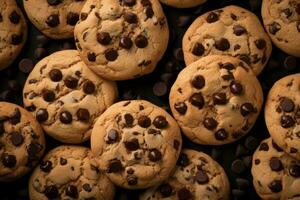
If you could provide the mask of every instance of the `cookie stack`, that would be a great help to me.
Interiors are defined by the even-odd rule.
[[[299,35],[300,3],[294,0],[284,0],[280,1],[264,0],[262,6],[262,15],[265,29],[255,14],[241,7],[231,5],[200,14],[185,32],[182,42],[182,58],[186,66],[178,75],[171,88],[168,101],[171,113],[147,100],[118,100],[118,89],[115,81],[128,81],[152,73],[167,50],[170,32],[167,19],[159,0],[46,0],[23,0],[25,11],[32,24],[44,35],[55,40],[74,38],[76,49],[58,51],[38,61],[28,76],[23,89],[23,107],[5,102],[0,102],[0,181],[7,182],[16,180],[33,170],[28,184],[30,200],[57,199],[88,199],[111,200],[115,198],[116,186],[128,190],[143,190],[139,195],[139,200],[177,199],[181,200],[230,199],[230,183],[225,171],[220,164],[204,152],[188,149],[187,144],[218,146],[233,143],[247,135],[255,124],[263,107],[264,92],[258,78],[267,64],[272,52],[272,42],[279,48],[293,56],[299,56]],[[262,199],[300,199],[300,132],[299,128],[300,110],[300,74],[294,74],[277,81],[270,91],[265,104],[265,121],[271,136],[260,144],[253,156],[252,171],[254,187]],[[24,16],[14,1],[4,0],[0,7],[0,23],[4,26],[0,42],[3,47],[0,53],[0,70],[8,67],[21,51],[27,36],[27,27]],[[164,4],[177,8],[189,8],[204,4],[206,0],[160,0]],[[44,133],[59,142],[59,146],[44,154],[46,147]],[[186,145],[182,137],[182,133],[186,137]],[[91,147],[85,147],[88,141]]]

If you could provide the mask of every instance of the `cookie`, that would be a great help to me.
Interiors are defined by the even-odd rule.
[[[218,55],[210,55],[199,60],[191,64],[181,71],[171,89],[169,99],[170,105],[173,115],[184,133],[189,139],[198,144],[217,145],[221,145],[235,141],[247,134],[254,124],[262,107],[263,99],[263,94],[260,84],[255,75],[247,64],[236,58],[230,56]]]
[[[177,8],[189,8],[197,6],[202,4],[206,2],[208,0],[159,0],[163,3],[170,6]]]
[[[1,29],[0,36],[0,70],[1,70],[9,66],[16,58],[19,54],[23,47],[26,41],[27,37],[27,25],[24,16],[22,12],[19,8],[14,0],[2,0],[0,6],[0,25]]]
[[[114,186],[99,168],[89,149],[84,147],[74,146],[59,146],[48,153],[38,167],[34,171],[29,180],[29,194],[31,200],[65,199],[84,199],[107,200],[113,200],[115,190]]]
[[[263,0],[262,7],[262,12],[261,10],[264,25],[267,32],[275,45],[283,51],[293,56],[300,57],[300,2],[297,0]]]
[[[272,48],[271,42],[268,36],[265,32],[264,29],[256,15],[245,9],[235,6],[228,6],[221,9],[208,12],[197,18],[188,29],[183,38],[183,50],[185,63],[188,65],[202,57],[209,55],[229,55],[240,58],[250,66],[256,75],[260,74],[267,62],[271,54]]]
[[[162,9],[158,0],[88,0],[81,12],[79,23],[75,26],[75,41],[81,57],[88,66],[92,70],[99,75],[107,79],[114,80],[124,80],[136,78],[152,72],[163,55],[167,47],[169,35],[168,25]]]
[[[41,0],[43,1],[37,0],[23,0],[25,10],[29,19],[34,25],[37,29],[50,38],[55,39],[65,39],[74,37],[74,25],[78,22],[79,18],[80,12],[86,0]]]
[[[184,149],[181,154],[177,163],[176,169],[173,175],[169,179],[159,186],[154,187],[147,190],[140,196],[139,200],[184,200],[193,199],[197,200],[212,199],[210,200],[219,199],[225,200],[229,199],[229,192],[230,186],[229,181],[222,167],[215,161],[209,156],[203,153],[192,150]]]
[[[299,160],[300,158],[300,93],[300,74],[289,75],[277,81],[273,86],[269,92],[266,102],[265,109],[265,119],[267,127],[274,141],[287,153]]]
[[[5,182],[9,181],[13,181],[21,177],[26,174],[38,163],[40,159],[43,154],[45,148],[45,144],[44,135],[42,129],[34,117],[27,111],[19,106],[9,103],[4,102],[0,102],[0,171],[0,180]]]
[[[175,120],[164,110],[146,101],[140,100],[124,101],[115,104],[110,107],[100,116],[93,129],[91,139],[91,148],[99,163],[101,169],[104,170],[112,182],[121,187],[129,189],[141,189],[156,185],[168,178],[175,166],[177,160],[180,153],[182,142],[180,130]]]
[[[256,151],[253,156],[252,168],[251,170],[253,178],[253,183],[257,193],[262,199],[278,199],[282,200],[291,199],[299,199],[300,195],[300,181],[299,183],[300,175],[300,161],[295,159],[291,157],[287,154],[274,143],[270,137],[262,142]]]
[[[81,60],[76,50],[67,50],[57,52],[45,58],[38,63],[30,74],[25,84],[23,92],[24,105],[36,118],[41,124],[46,133],[58,140],[64,143],[81,143],[89,139],[93,125],[101,114],[115,101],[117,94],[116,84],[110,81],[104,80],[93,73]]]

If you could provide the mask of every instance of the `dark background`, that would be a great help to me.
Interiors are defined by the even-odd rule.
[[[128,81],[118,82],[120,95],[119,100],[130,99],[145,99],[165,108],[169,112],[168,103],[168,96],[169,90],[177,75],[180,70],[185,67],[182,56],[181,45],[183,34],[196,17],[208,11],[230,5],[238,5],[254,12],[260,17],[261,0],[209,0],[204,5],[190,9],[179,9],[163,6],[166,15],[168,19],[171,35],[168,50],[162,60],[158,65],[154,73],[138,79]],[[206,152],[219,162],[223,166],[229,177],[231,185],[231,199],[237,199],[252,200],[259,199],[252,185],[251,168],[251,156],[261,140],[269,136],[268,135],[262,111],[254,127],[248,135],[242,139],[232,144],[216,147],[198,145],[191,142],[184,138],[184,147],[190,148]],[[0,100],[15,103],[22,105],[22,89],[27,76],[33,65],[28,64],[25,68],[20,66],[18,62],[26,60],[35,63],[45,56],[59,50],[74,48],[74,40],[68,40],[54,41],[41,37],[41,33],[34,28],[32,24],[28,23],[29,27],[29,33],[27,42],[22,52],[16,61],[8,68],[0,72]],[[265,97],[275,81],[289,74],[299,73],[299,59],[287,55],[274,46],[272,56],[262,74],[258,77],[262,85]],[[19,180],[11,183],[0,183],[0,200],[24,200],[28,199],[28,190],[27,190],[29,175],[28,175]],[[136,200],[139,191],[127,191],[119,188],[115,200]],[[60,143],[46,136],[48,150],[60,145]],[[244,183],[248,179],[249,186],[240,183],[240,178]],[[22,0],[17,0],[20,6],[22,7]],[[87,142],[84,146],[90,146]]]

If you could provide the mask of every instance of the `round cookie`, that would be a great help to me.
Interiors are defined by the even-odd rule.
[[[221,9],[208,12],[197,18],[188,29],[183,38],[183,52],[186,65],[188,65],[202,57],[209,55],[229,55],[240,58],[250,66],[256,75],[260,74],[267,62],[271,54],[272,49],[272,45],[270,40],[259,20],[256,15],[245,9],[235,6],[228,6]]]
[[[198,144],[219,145],[234,142],[249,132],[256,120],[261,109],[263,101],[263,93],[259,82],[248,65],[237,58],[221,55],[210,55],[199,60],[191,64],[181,71],[171,89],[169,99],[172,112],[179,125],[184,133],[189,139]]]
[[[229,181],[226,174],[221,166],[215,161],[210,157],[204,153],[193,150],[184,149],[181,154],[177,163],[176,169],[173,175],[169,179],[159,186],[154,187],[147,190],[140,196],[139,200],[182,200],[193,199],[197,200],[212,199],[210,200],[219,199],[225,200],[229,199],[229,192],[230,186]]]
[[[25,10],[29,19],[36,27],[40,31],[47,36],[53,39],[63,39],[72,38],[74,35],[74,25],[78,22],[79,18],[80,12],[86,0],[41,0],[23,0]]]
[[[44,152],[45,147],[45,143],[44,136],[42,129],[38,123],[32,115],[27,111],[19,106],[9,103],[4,102],[0,102],[0,171],[0,180],[5,182],[9,181],[13,181],[21,177],[27,173],[38,163]]]
[[[189,8],[197,6],[202,4],[206,2],[208,0],[159,0],[163,3],[170,6],[177,8]]]
[[[14,61],[21,51],[26,41],[27,37],[27,25],[23,14],[14,0],[2,0],[0,6],[0,25],[1,29],[0,36],[0,70],[1,70],[9,66]]]
[[[94,74],[82,61],[76,50],[65,50],[53,54],[43,59],[36,65],[26,81],[23,92],[24,105],[37,119],[41,124],[46,133],[58,140],[64,143],[81,143],[89,139],[93,125],[97,119],[109,106],[113,104],[116,98],[117,94],[116,84],[112,82],[103,79]]]
[[[271,138],[270,138],[263,141],[260,145],[256,151],[253,156],[252,168],[251,170],[253,178],[253,183],[257,193],[262,199],[277,199],[284,200],[291,199],[295,200],[300,198],[300,161],[295,160],[287,154],[274,143]]]
[[[262,7],[262,16],[264,25],[266,29],[274,44],[279,48],[288,54],[295,56],[300,57],[300,2],[297,0],[263,0]]]
[[[91,148],[99,163],[102,170],[106,171],[107,176],[111,179],[112,182],[121,187],[129,189],[140,189],[150,187],[160,183],[169,177],[175,166],[177,160],[180,153],[182,142],[180,130],[175,120],[164,110],[146,101],[139,100],[133,101],[123,101],[115,104],[110,107],[100,116],[93,129],[91,139]]]
[[[81,12],[80,21],[75,28],[75,39],[77,47],[83,60],[94,72],[103,77],[110,80],[124,80],[136,78],[152,72],[163,55],[167,47],[169,35],[169,31],[167,21],[160,4],[158,0],[88,0]]]
[[[44,158],[39,167],[35,169],[29,181],[29,194],[31,200],[65,199],[83,199],[106,200],[113,200],[115,192],[115,188],[114,186],[99,168],[91,152],[88,148],[76,146],[60,146],[50,151]]]
[[[266,101],[265,110],[265,118],[266,124],[271,136],[276,143],[287,153],[299,160],[300,158],[300,93],[300,73],[296,74],[290,75],[283,78],[277,81],[273,86],[270,91]]]

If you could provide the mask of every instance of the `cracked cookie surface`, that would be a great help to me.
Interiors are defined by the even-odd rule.
[[[216,199],[221,200],[225,200],[229,199],[229,192],[230,186],[229,181],[225,172],[219,164],[206,154],[192,150],[184,149],[181,154],[178,161],[174,174],[167,180],[163,184],[154,187],[147,190],[140,196],[139,200],[181,200],[192,199],[211,200]]]
[[[89,139],[92,128],[97,119],[108,107],[114,103],[117,95],[116,83],[102,79],[95,74],[83,63],[76,50],[65,50],[53,54],[45,58],[39,62],[29,76],[25,84],[23,92],[24,104],[25,108],[33,114],[41,124],[46,133],[58,140],[65,143],[80,143]]]
[[[14,0],[2,0],[0,6],[0,70],[1,70],[9,66],[16,58],[19,54],[25,43],[27,38],[27,25],[23,14]]]
[[[276,46],[285,52],[291,55],[295,56],[300,57],[300,2],[297,0],[263,0],[262,7],[262,16],[265,27],[269,35]]]
[[[197,6],[202,4],[206,2],[208,0],[159,0],[163,3],[170,6],[177,8],[189,8]]]
[[[274,143],[270,137],[262,142],[256,151],[253,156],[252,168],[251,170],[253,178],[253,183],[258,194],[262,199],[295,200],[299,199],[300,195],[300,162],[295,159],[291,157],[287,154]]]
[[[77,47],[83,60],[93,71],[101,76],[111,80],[123,80],[132,79],[152,72],[163,55],[167,47],[169,35],[168,25],[162,9],[158,0],[88,0],[81,12],[80,20],[75,29],[75,39]]]
[[[48,153],[38,167],[34,171],[29,181],[29,194],[31,200],[65,199],[77,199],[84,200],[88,199],[99,200],[113,200],[115,192],[114,186],[99,168],[91,152],[88,148],[76,146],[59,146]]]
[[[36,27],[40,31],[47,36],[53,39],[63,39],[72,38],[74,35],[74,25],[78,22],[79,18],[80,12],[86,0],[41,0],[23,0],[25,10],[29,19]]]
[[[185,34],[183,40],[183,48],[185,63],[188,65],[202,57],[209,55],[229,55],[240,58],[250,66],[256,75],[260,74],[267,62],[271,54],[272,48],[271,42],[268,36],[256,15],[245,9],[235,6],[228,6],[223,8],[203,14],[194,21]]]
[[[300,88],[300,74],[289,75],[277,81],[273,86],[270,91],[266,101],[265,110],[265,119],[267,127],[272,137],[277,144],[286,152],[297,159],[300,159],[300,94],[299,96]]]
[[[27,111],[19,106],[9,103],[4,102],[0,102],[0,171],[0,181],[13,181],[21,177],[30,171],[39,161],[43,154],[45,147],[45,142],[44,135],[42,129],[38,123],[32,115]]]
[[[164,110],[146,101],[139,100],[133,101],[123,101],[115,104],[105,111],[100,117],[94,126],[91,138],[91,148],[99,163],[102,170],[105,170],[109,178],[118,186],[130,189],[141,189],[156,185],[168,178],[175,166],[177,160],[180,153],[182,142],[180,130],[175,120]]]
[[[181,71],[171,89],[169,100],[171,109],[174,116],[182,130],[189,139],[198,144],[221,145],[232,142],[237,140],[249,132],[256,120],[261,109],[263,101],[263,93],[259,82],[248,65],[237,58],[221,55],[210,55],[199,60],[191,64]]]

